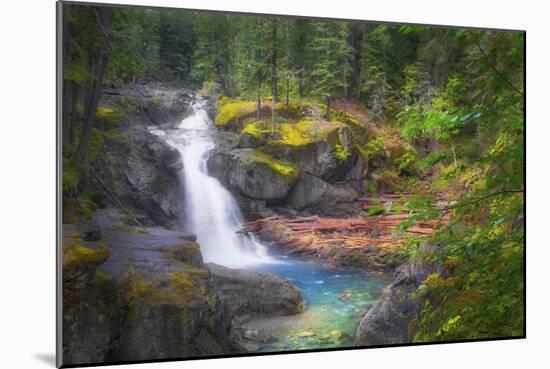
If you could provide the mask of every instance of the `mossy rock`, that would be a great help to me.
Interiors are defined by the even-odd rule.
[[[247,134],[264,143],[270,145],[281,145],[293,147],[302,147],[318,141],[326,140],[331,133],[340,128],[345,127],[341,123],[335,122],[318,121],[308,118],[292,123],[275,123],[272,128],[271,122],[264,120],[257,120],[249,122],[243,128],[242,133]]]
[[[99,121],[107,123],[111,125],[115,125],[121,122],[125,116],[124,112],[118,109],[110,107],[98,107],[96,111],[96,117]]]
[[[279,200],[285,197],[293,184],[298,178],[300,174],[300,170],[295,164],[274,158],[266,153],[253,149],[238,149],[227,152],[219,152],[211,156],[208,162],[209,169],[211,173],[222,180],[226,185],[237,190],[242,194],[253,199],[271,201]]]
[[[96,247],[85,245],[76,240],[63,245],[63,281],[69,283],[75,281],[89,281],[93,279],[97,267],[108,259],[110,255],[110,252],[106,244],[101,243]]]
[[[203,267],[203,261],[201,252],[199,244],[195,242],[186,242],[166,249],[165,252],[168,258],[175,261],[182,263],[199,267]]]
[[[63,207],[63,224],[75,224],[81,219],[89,220],[93,219],[97,206],[94,202],[88,199],[67,199],[66,202],[64,198]]]
[[[218,100],[218,112],[215,121],[216,125],[220,127],[233,129],[239,131],[247,120],[257,116],[257,101],[231,99],[226,97],[223,97]],[[281,102],[277,102],[273,107],[271,99],[264,99],[260,105],[260,118],[265,119],[271,119],[272,109],[273,109],[277,118],[297,120],[301,115],[302,106],[297,104],[289,104],[289,106]]]
[[[258,150],[254,150],[246,159],[248,165],[262,166],[266,168],[273,173],[280,176],[284,177],[289,183],[294,182],[297,178],[299,174],[299,170],[297,166],[289,162],[278,160],[274,158],[269,155]]]
[[[215,119],[215,124],[219,126],[227,126],[239,121],[240,120],[250,116],[255,113],[256,107],[256,103],[251,101],[242,101],[226,99],[221,99],[218,103],[218,111],[217,115]]]

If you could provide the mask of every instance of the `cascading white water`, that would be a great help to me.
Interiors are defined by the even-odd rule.
[[[208,175],[207,162],[209,151],[213,149],[215,145],[212,136],[212,122],[204,108],[204,101],[199,98],[192,104],[193,113],[182,121],[177,129],[161,130],[150,127],[150,131],[164,138],[168,144],[177,149],[181,154],[183,165],[181,178],[184,186],[185,206],[184,226],[187,230],[196,234],[205,261],[232,267],[241,267],[261,263],[270,262],[271,258],[267,254],[265,246],[261,245],[254,237],[236,233],[243,222],[243,217],[235,200],[229,191],[223,187],[217,179]]]

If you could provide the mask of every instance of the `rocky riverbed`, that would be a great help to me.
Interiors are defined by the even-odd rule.
[[[280,108],[279,113],[300,121],[267,134],[261,123],[249,121],[246,114],[238,114],[220,125],[220,107],[227,105],[205,96],[202,107],[216,123],[217,130],[213,132],[216,147],[208,158],[207,169],[231,192],[248,222],[263,218],[285,220],[278,222],[263,222],[259,228],[245,233],[257,233],[274,254],[285,251],[270,263],[242,270],[205,263],[197,236],[181,231],[188,220],[182,178],[182,154],[150,130],[174,129],[174,124],[193,113],[190,105],[198,98],[195,94],[162,85],[134,85],[104,91],[92,142],[98,147],[90,162],[92,186],[86,198],[77,199],[64,193],[63,212],[63,303],[64,356],[67,364],[191,357],[240,353],[395,343],[410,340],[408,326],[418,312],[421,300],[408,298],[435,266],[408,265],[399,253],[400,239],[383,230],[388,218],[367,216],[370,209],[361,199],[370,179],[371,164],[355,149],[354,133],[369,129],[355,122],[322,122],[312,131],[311,107]],[[300,219],[310,219],[315,228],[327,222],[341,225],[328,233],[317,230],[305,233],[288,225],[300,223]],[[389,276],[394,269],[398,271],[393,282]],[[296,251],[310,259],[295,258]],[[355,230],[363,219],[365,227]],[[361,244],[350,242],[363,239]]]

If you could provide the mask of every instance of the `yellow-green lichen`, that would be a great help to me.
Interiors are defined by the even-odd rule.
[[[193,265],[202,264],[202,256],[199,244],[195,242],[187,241],[187,242],[169,247],[168,247],[163,250],[165,254],[167,259],[173,261],[186,264]]]
[[[77,242],[72,242],[63,245],[63,268],[64,272],[70,272],[82,264],[93,264],[98,265],[107,260],[110,255],[110,252],[106,244],[101,244],[99,248],[95,249],[88,247]]]
[[[102,271],[99,271],[99,270],[95,272],[94,281],[92,281],[96,284],[101,284],[113,281],[113,277],[110,275]]]
[[[108,107],[99,107],[96,111],[96,118],[111,124],[116,124],[118,123],[124,118],[125,114],[120,110],[114,108]]]
[[[257,101],[249,101],[232,99],[225,97],[221,97],[218,102],[218,113],[214,122],[221,127],[236,121],[242,121],[255,115],[257,111]],[[295,120],[299,118],[301,114],[301,111],[308,105],[291,103],[287,106],[284,102],[278,102],[273,105],[270,96],[260,102],[260,117],[269,117],[270,120],[273,108],[277,120],[284,120],[291,119]]]
[[[263,165],[267,167],[273,172],[278,174],[286,178],[291,181],[295,180],[298,176],[299,170],[297,166],[291,163],[275,159],[269,155],[262,152],[258,150],[255,150],[247,157],[251,164],[258,164]]]
[[[247,123],[242,132],[251,136],[267,144],[274,145],[281,144],[296,147],[304,146],[308,144],[326,139],[330,133],[344,126],[342,123],[336,122],[319,121],[312,119],[304,119],[297,122],[289,123],[275,123],[272,128],[271,122],[264,120],[258,120]]]
[[[221,99],[218,104],[218,113],[215,119],[215,123],[218,125],[223,126],[228,124],[239,118],[245,117],[253,113],[256,109],[256,104],[251,101],[242,101],[226,99]]]
[[[194,283],[192,279],[190,279],[188,274],[184,271],[179,271],[170,273],[170,278],[173,289],[177,292],[187,296],[191,294],[194,287]]]

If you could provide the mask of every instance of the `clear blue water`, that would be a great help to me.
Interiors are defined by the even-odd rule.
[[[289,280],[301,289],[307,304],[306,312],[294,316],[265,319],[253,322],[253,326],[263,330],[275,338],[275,341],[261,346],[260,351],[313,349],[318,348],[343,347],[353,345],[354,335],[359,324],[369,306],[375,303],[384,288],[391,280],[390,276],[382,274],[353,272],[348,270],[326,266],[320,262],[286,258],[282,263],[259,265],[250,269],[265,272],[271,272]]]

